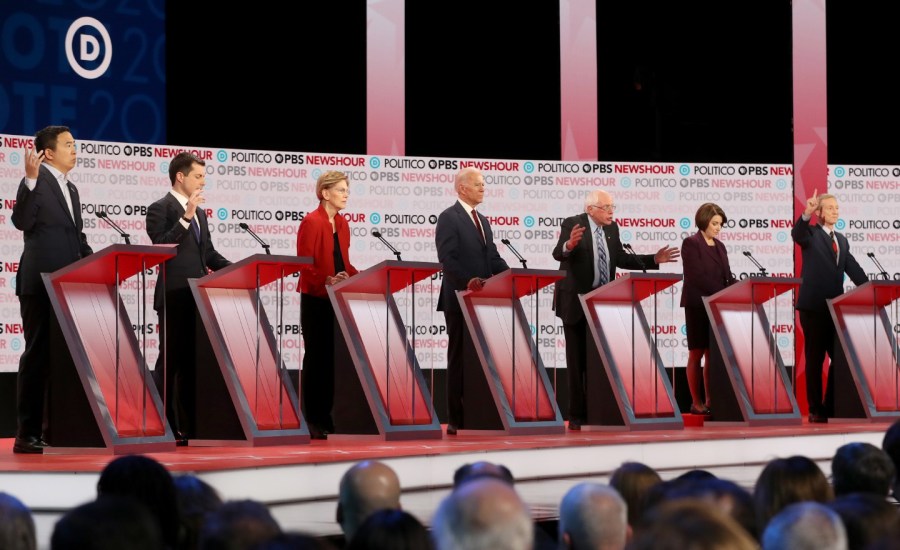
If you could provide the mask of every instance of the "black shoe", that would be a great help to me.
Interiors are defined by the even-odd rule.
[[[827,417],[823,415],[813,413],[809,413],[808,420],[810,424],[819,423],[823,424],[827,423]]]
[[[323,429],[316,425],[308,422],[308,427],[310,434],[310,438],[316,440],[327,440],[328,431]]]
[[[568,422],[568,429],[571,431],[581,431],[581,424],[580,420],[574,419],[570,419]]]
[[[48,444],[40,438],[32,436],[30,437],[20,438],[16,438],[13,448],[13,453],[30,454],[42,454],[44,449]]]
[[[711,416],[711,410],[707,407],[705,405],[700,408],[696,407],[692,404],[690,408],[690,414],[705,416]]]
[[[448,424],[447,427],[446,431],[447,435],[457,435],[458,427],[454,424]]]

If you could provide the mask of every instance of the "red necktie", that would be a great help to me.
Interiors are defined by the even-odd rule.
[[[475,209],[472,209],[471,212],[476,227],[483,242],[484,242],[484,235],[482,231],[481,225]]]
[[[835,235],[833,231],[830,232],[830,233],[832,244],[833,253],[834,253],[837,258],[838,252],[838,245],[836,241]]]

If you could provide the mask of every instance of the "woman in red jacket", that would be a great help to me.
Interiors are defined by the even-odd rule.
[[[313,258],[313,264],[302,266],[300,279],[301,305],[301,325],[305,349],[301,377],[301,387],[304,412],[312,439],[325,439],[334,429],[331,413],[334,397],[334,351],[335,315],[325,287],[338,283],[359,272],[349,261],[350,233],[348,223],[339,212],[346,207],[349,194],[349,182],[345,174],[339,171],[327,171],[317,179],[316,193],[320,203],[318,208],[304,217],[300,225],[297,240],[297,256]]]

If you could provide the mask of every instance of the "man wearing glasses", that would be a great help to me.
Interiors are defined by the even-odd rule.
[[[655,255],[633,255],[626,252],[620,240],[618,226],[614,220],[615,205],[611,195],[603,190],[589,192],[585,199],[584,213],[565,219],[561,226],[559,239],[552,256],[561,263],[559,269],[566,272],[566,276],[556,283],[554,304],[556,315],[562,319],[566,344],[566,354],[568,374],[569,402],[568,414],[570,430],[578,431],[586,420],[585,378],[589,332],[579,297],[615,279],[616,268],[637,269],[658,269],[660,263],[677,261],[680,255],[679,248],[666,246],[657,251]]]

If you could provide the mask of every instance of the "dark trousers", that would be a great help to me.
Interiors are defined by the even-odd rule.
[[[155,366],[154,379],[158,390],[166,402],[166,416],[172,430],[188,438],[194,437],[196,406],[196,306],[189,288],[167,292],[164,312],[159,315],[160,325],[160,340],[161,350]]]
[[[816,414],[824,416],[832,416],[834,412],[834,368],[829,368],[828,377],[824,400],[822,394],[822,377],[823,363],[826,353],[832,363],[834,358],[835,328],[830,314],[799,310],[799,317],[804,336],[804,347],[806,359],[806,384],[807,398],[810,414]]]
[[[300,320],[304,343],[304,355],[301,376],[301,395],[304,415],[308,422],[323,430],[334,431],[332,415],[334,401],[334,367],[335,357],[334,348],[335,314],[330,300],[307,294],[301,294],[301,315]]]
[[[448,423],[460,428],[464,425],[463,389],[465,364],[465,347],[469,338],[467,334],[468,329],[461,311],[444,311],[445,321],[448,333],[447,366],[447,395]]]
[[[52,308],[45,290],[41,289],[37,294],[19,296],[25,348],[20,358],[17,379],[17,438],[42,437],[44,426],[45,403],[50,367],[50,337]]]
[[[569,421],[574,419],[582,423],[587,421],[585,386],[585,381],[587,358],[587,333],[588,329],[586,320],[584,318],[575,324],[563,324],[566,347],[566,361],[569,397],[568,417]]]

